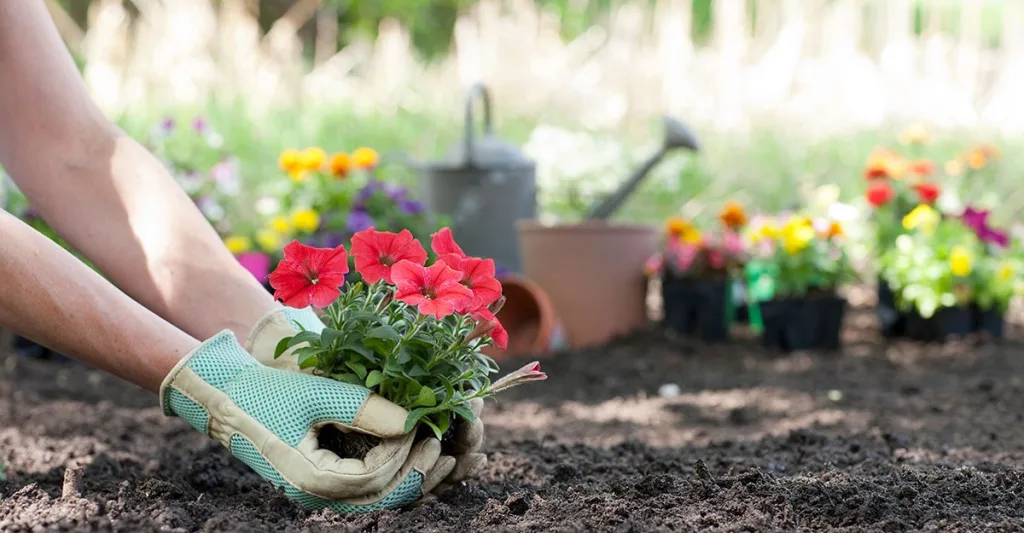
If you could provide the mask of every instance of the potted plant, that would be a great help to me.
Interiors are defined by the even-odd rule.
[[[706,341],[722,341],[728,338],[729,327],[734,317],[733,284],[735,277],[741,274],[746,258],[742,238],[739,232],[748,220],[742,206],[736,202],[727,202],[719,215],[720,226],[702,232],[690,221],[678,216],[670,217],[666,223],[663,251],[648,261],[647,275],[660,274],[663,300],[664,324],[683,335],[695,335]]]
[[[489,376],[498,370],[496,363],[480,351],[490,344],[504,349],[508,341],[506,332],[495,316],[502,304],[502,288],[496,278],[493,260],[464,256],[446,228],[434,235],[432,249],[443,252],[430,264],[425,250],[407,229],[397,233],[370,229],[355,233],[349,251],[342,244],[334,248],[314,248],[294,241],[284,249],[284,259],[269,277],[277,298],[290,306],[302,308],[312,305],[323,309],[327,327],[320,333],[302,331],[281,341],[276,349],[276,357],[293,348],[300,368],[333,379],[362,385],[409,411],[406,431],[417,427],[440,438],[443,447],[452,441],[453,430],[461,423],[474,419],[467,403],[521,383],[546,379],[536,362],[492,383]],[[344,457],[359,457],[373,445],[371,436],[362,443],[349,437],[344,448],[322,438],[320,444]],[[362,279],[345,284],[350,254]]]
[[[974,317],[972,310],[979,274],[975,266],[983,248],[981,241],[961,219],[942,216],[935,208],[922,203],[903,218],[903,227],[908,231],[897,238],[895,246],[883,253],[880,259],[882,278],[892,288],[897,309],[906,314],[906,333],[909,338],[921,341],[940,341],[952,335],[965,337],[974,330]]]
[[[787,351],[817,348],[830,349],[837,348],[846,305],[845,301],[838,293],[839,286],[855,277],[843,245],[843,228],[839,222],[824,219],[816,221],[801,215],[791,215],[780,219],[763,218],[752,224],[747,234],[751,242],[751,258],[745,267],[750,305],[751,325],[761,332],[764,346]]]

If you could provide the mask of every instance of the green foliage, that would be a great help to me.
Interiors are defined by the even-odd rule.
[[[477,324],[465,315],[453,314],[439,320],[419,314],[417,310],[393,299],[394,287],[382,283],[368,286],[360,282],[349,286],[339,299],[327,309],[328,327],[318,334],[306,330],[282,340],[274,351],[277,357],[290,348],[300,346],[295,352],[300,368],[312,368],[314,373],[345,382],[362,385],[410,411],[406,430],[424,422],[440,438],[458,415],[472,422],[472,414],[466,405],[471,399],[492,395],[490,375],[498,370],[497,363],[479,351],[491,342],[487,335],[471,335]]]
[[[857,278],[842,242],[842,230],[838,223],[826,220],[816,222],[802,215],[794,215],[781,222],[766,219],[753,226],[751,232],[753,259],[747,263],[745,269],[749,283],[751,298],[756,301],[766,301],[775,298],[802,297],[812,291],[834,292],[841,285]]]

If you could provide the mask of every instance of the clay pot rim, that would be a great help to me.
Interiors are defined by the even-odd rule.
[[[656,231],[654,226],[649,224],[625,223],[600,220],[588,220],[572,223],[545,224],[535,220],[520,220],[515,223],[519,233],[607,233],[611,232],[618,233],[651,233]]]

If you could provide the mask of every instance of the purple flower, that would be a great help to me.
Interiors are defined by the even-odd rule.
[[[402,213],[409,215],[413,215],[418,214],[423,212],[424,208],[423,203],[417,200],[403,200],[399,202],[399,207]]]
[[[203,133],[207,130],[207,122],[201,117],[195,117],[192,123],[193,127],[196,132]]]
[[[375,223],[372,217],[366,211],[357,209],[352,211],[349,215],[347,223],[347,230],[351,233],[357,233],[373,227]]]
[[[392,201],[397,202],[403,199],[407,193],[407,191],[405,187],[399,184],[388,184],[385,188],[388,196]]]
[[[966,226],[974,231],[976,235],[982,242],[995,244],[1003,248],[1009,247],[1009,235],[1005,232],[997,230],[988,225],[988,217],[991,211],[985,210],[979,210],[972,207],[968,206],[961,217],[962,222]]]
[[[169,134],[175,127],[175,121],[171,118],[165,118],[161,124],[161,129],[164,134]]]
[[[355,202],[355,207],[358,209],[363,209],[367,201],[369,201],[376,193],[384,188],[384,184],[376,179],[368,183],[358,192]]]

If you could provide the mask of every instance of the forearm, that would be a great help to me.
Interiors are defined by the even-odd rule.
[[[140,145],[125,135],[114,134],[105,142],[92,141],[80,163],[63,163],[60,158],[38,161],[23,173],[13,168],[14,177],[29,175],[30,179],[19,180],[30,200],[54,230],[92,261],[105,275],[135,300],[197,338],[206,338],[223,329],[231,329],[243,340],[254,323],[276,304],[258,281],[242,267],[225,248],[217,234],[160,163]]]
[[[91,100],[41,0],[0,2],[0,79],[4,80],[0,105],[0,162],[53,229],[92,261],[111,280],[132,298],[192,335],[203,339],[223,329],[232,329],[242,339],[258,318],[277,305],[256,280],[236,262],[195,206],[156,159],[107,120]]]
[[[0,211],[0,234],[5,236],[0,258],[0,324],[55,350],[112,373],[154,392],[158,391],[161,381],[180,358],[198,345],[198,341],[142,307],[51,241],[7,213]]]

